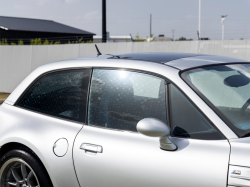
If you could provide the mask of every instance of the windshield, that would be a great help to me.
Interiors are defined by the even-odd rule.
[[[229,126],[239,137],[249,136],[250,130],[250,64],[235,64],[233,65],[227,65],[213,66],[205,67],[187,71],[182,74],[182,78],[204,99]]]

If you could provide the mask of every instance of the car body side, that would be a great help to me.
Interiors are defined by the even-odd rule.
[[[198,95],[182,80],[179,74],[180,70],[176,68],[161,64],[149,62],[132,60],[104,59],[99,60],[94,58],[85,58],[53,63],[42,66],[33,71],[13,92],[7,99],[0,108],[0,147],[13,142],[22,144],[27,147],[35,153],[44,165],[53,183],[54,187],[67,186],[79,186],[74,168],[73,153],[74,142],[77,135],[81,130],[85,124],[49,116],[50,115],[41,114],[17,107],[15,104],[28,87],[40,76],[48,72],[70,69],[95,68],[121,69],[135,71],[152,73],[164,77],[181,89],[194,104],[203,112],[228,140],[236,141],[238,137]],[[57,157],[53,152],[53,145],[59,138],[67,138],[69,145],[67,154],[63,157]]]

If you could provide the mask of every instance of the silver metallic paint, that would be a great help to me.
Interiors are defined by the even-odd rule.
[[[230,160],[230,164],[233,165],[243,166],[250,167],[250,137],[246,137],[248,138],[242,138],[229,140],[231,147],[231,153]]]
[[[164,150],[171,151],[175,151],[177,148],[177,146],[173,143],[171,141],[169,138],[169,137],[171,130],[165,123],[160,120],[153,118],[144,118],[138,122],[136,127],[138,132],[146,136],[153,137],[159,137],[160,144],[160,148]]]
[[[159,139],[145,136],[141,134],[117,131],[89,126],[84,126],[76,138],[74,150],[74,160],[76,172],[80,183],[82,187],[98,187],[96,186],[108,187],[112,186],[117,187],[139,186],[146,187],[150,187],[155,186],[160,187],[164,187],[168,186],[173,187],[187,186],[194,187],[222,187],[227,185],[227,177],[230,148],[229,144],[227,140],[216,141],[198,140],[179,138],[171,138],[171,141],[178,146],[178,150],[174,151],[164,151],[159,148]],[[83,142],[88,142],[92,144],[101,145],[103,148],[103,153],[89,154],[83,151],[79,148]]]
[[[228,185],[232,185],[245,187],[249,187],[250,185],[250,168],[248,167],[243,167],[231,165],[229,166],[228,177]],[[231,173],[235,170],[240,170],[241,172],[241,174],[239,175],[233,174]]]
[[[80,149],[91,152],[100,153],[104,152],[103,151],[103,150],[102,146],[98,145],[91,144],[87,143],[83,143],[80,147]]]
[[[140,120],[137,124],[136,128],[138,132],[144,135],[152,137],[161,137],[169,135],[171,130],[170,130],[169,126],[168,126],[163,122],[157,119],[151,118],[145,118],[141,120]]]
[[[59,139],[54,143],[53,148],[54,154],[59,157],[61,157],[65,155],[67,153],[68,149],[68,142],[66,138],[61,138]]]
[[[170,139],[180,148],[174,152],[170,152],[159,149],[159,142],[157,138],[152,138],[146,137],[137,133],[133,133],[110,130],[88,126],[78,123],[52,117],[13,106],[20,96],[33,81],[39,76],[49,71],[65,69],[91,67],[98,68],[119,68],[150,72],[166,77],[180,88],[216,126],[230,142],[232,146],[232,155],[229,163],[236,163],[246,166],[250,166],[250,162],[248,156],[250,144],[246,142],[243,146],[235,134],[193,90],[180,78],[178,69],[161,64],[146,62],[127,60],[114,60],[103,59],[99,60],[92,58],[71,60],[48,64],[40,67],[34,71],[17,87],[0,108],[0,147],[11,142],[18,142],[28,147],[35,152],[42,162],[47,170],[55,187],[79,187],[75,172],[75,168],[82,187],[88,187],[90,181],[86,180],[91,176],[96,176],[96,180],[92,180],[92,186],[100,186],[100,182],[107,180],[107,176],[113,175],[113,186],[120,184],[124,184],[137,186],[144,184],[145,187],[152,183],[147,179],[151,179],[155,182],[155,186],[165,186],[160,181],[168,179],[170,185],[175,186],[173,180],[177,176],[182,176],[182,181],[188,186],[204,186],[204,182],[209,186],[226,186],[226,181],[228,164],[228,160],[230,148],[227,140],[217,141],[194,140],[190,139],[174,138]],[[67,154],[63,157],[57,157],[53,152],[53,144],[61,137],[67,138],[69,145]],[[103,148],[103,153],[94,155],[87,154],[79,147],[85,142],[102,146]],[[118,172],[126,172],[128,177],[121,178]],[[218,172],[213,173],[214,167],[218,168]],[[158,173],[152,179],[151,173]],[[108,167],[111,170],[110,173],[105,172]],[[78,132],[80,132],[76,139],[74,144],[74,140]],[[74,151],[74,164],[72,157]],[[110,168],[110,164],[115,167]],[[146,166],[149,170],[144,170]],[[136,180],[131,182],[131,178]],[[194,183],[195,179],[198,183]],[[95,172],[98,171],[99,175]]]
[[[62,187],[66,186],[75,187],[79,187],[75,173],[72,156],[73,143],[76,135],[82,128],[82,124],[71,122],[40,114],[16,107],[11,106],[6,104],[2,104],[0,108],[0,144],[3,145],[13,142],[17,142],[26,146],[33,150],[42,162],[48,172],[54,186],[55,187]],[[53,144],[61,137],[67,138],[69,146],[67,154],[63,157],[58,157],[54,154],[53,149]]]

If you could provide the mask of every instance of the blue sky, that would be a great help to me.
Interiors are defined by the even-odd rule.
[[[183,36],[189,38],[197,39],[198,21],[198,0],[107,0],[107,29],[111,35],[128,35],[131,33],[134,37],[138,32],[141,37],[149,36],[149,15],[153,14],[153,33],[156,35],[163,34],[166,36],[172,36],[171,30],[175,28],[175,38]],[[102,0],[0,0],[0,16],[26,17],[31,18],[48,19],[52,20],[101,35],[101,6]],[[250,0],[202,0],[202,16],[201,33],[203,37],[208,37],[212,39],[221,39],[221,15],[225,14],[229,15],[225,22],[225,39],[229,39],[250,38]]]

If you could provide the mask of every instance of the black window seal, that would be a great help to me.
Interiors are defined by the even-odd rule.
[[[200,66],[195,67],[183,70],[179,72],[179,75],[182,80],[200,97],[217,115],[235,134],[239,139],[241,136],[242,135],[238,134],[234,128],[236,128],[213,104],[194,86],[188,83],[188,82],[185,75],[186,75],[188,71],[190,71],[201,68],[216,66],[230,65],[245,64],[250,64],[250,62],[237,62],[233,63],[228,63],[212,64]]]
[[[169,85],[168,87],[169,83],[167,82],[165,82],[165,89],[166,97],[165,95],[166,99],[166,108],[167,112],[166,110],[167,116],[167,120],[168,126],[170,127],[170,131],[172,129],[171,120],[170,105],[170,98],[169,89]]]
[[[14,104],[12,105],[18,108],[22,109],[39,114],[54,118],[63,120],[80,124],[85,125],[86,125],[86,120],[87,116],[85,116],[85,121],[79,121],[73,120],[71,117],[70,119],[65,116],[66,117],[61,117],[56,115],[52,115],[45,113],[33,110],[19,106],[18,105],[19,102],[33,85],[34,85],[42,78],[50,74],[59,72],[76,71],[82,71],[86,69],[89,69],[90,71],[90,75],[91,75],[93,71],[91,67],[77,67],[73,68],[67,68],[52,70],[44,73],[40,75],[32,81],[18,98]],[[88,109],[88,103],[86,103],[86,112]],[[87,98],[89,94],[90,93],[87,93]],[[91,80],[91,76],[89,78],[89,80]],[[88,87],[90,86],[89,84]]]

